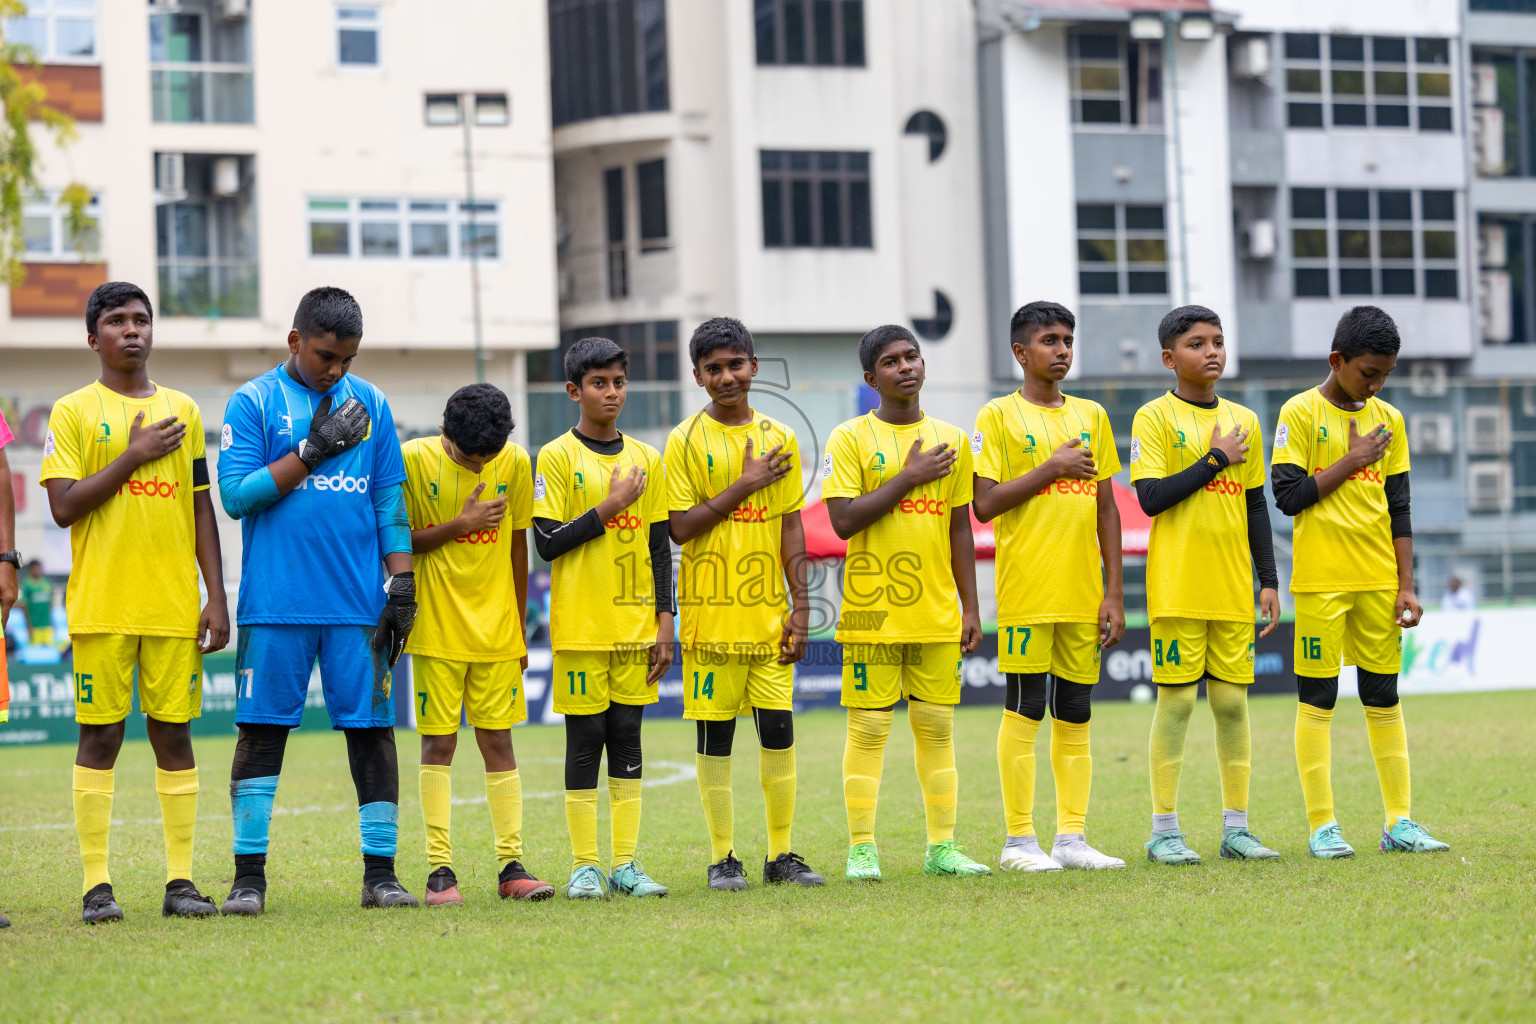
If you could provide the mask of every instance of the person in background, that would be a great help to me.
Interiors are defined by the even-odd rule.
[[[52,625],[52,607],[53,587],[44,575],[42,564],[38,559],[28,562],[26,575],[20,585],[19,601],[25,612],[24,618],[29,644],[51,646],[55,640]]]
[[[1441,611],[1469,612],[1476,609],[1476,599],[1471,589],[1466,586],[1459,576],[1453,574],[1449,578],[1446,591],[1440,602]]]

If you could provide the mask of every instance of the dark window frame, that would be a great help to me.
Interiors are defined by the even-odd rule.
[[[761,150],[760,157],[763,221],[763,244],[765,248],[873,249],[874,243],[870,153],[858,151]]]
[[[1442,37],[1329,35],[1318,33],[1287,33],[1283,38],[1280,86],[1286,113],[1287,130],[1391,130],[1423,133],[1456,131],[1456,62],[1452,59],[1450,41]],[[1446,94],[1423,91],[1427,84],[1445,80]]]
[[[665,0],[549,0],[549,29],[552,117],[554,127],[600,117],[663,111],[669,110],[668,50]]]
[[[761,67],[778,66],[835,67],[866,68],[867,35],[865,29],[865,0],[752,0],[756,64]]]
[[[1423,301],[1460,300],[1462,294],[1459,229],[1461,215],[1455,190],[1359,189],[1299,187],[1291,189],[1290,235],[1287,239],[1292,266],[1292,294],[1294,298],[1358,298],[1415,299]],[[1302,232],[1314,237],[1321,231],[1325,246],[1324,255],[1297,256]],[[1319,192],[1324,194],[1323,214],[1297,215],[1298,199],[1312,205]],[[1404,233],[1411,234],[1409,257],[1389,252],[1388,242],[1399,244]],[[1451,244],[1449,256],[1429,256],[1430,241]]]
[[[635,167],[636,193],[639,224],[640,253],[666,250],[671,247],[669,229],[666,177],[666,161],[663,156],[637,163]]]
[[[1143,297],[1165,299],[1169,295],[1166,208],[1160,204],[1122,203],[1078,203],[1075,229],[1080,296]],[[1132,250],[1149,242],[1161,242],[1162,260],[1132,259]],[[1108,255],[1107,259],[1084,258],[1091,254]]]

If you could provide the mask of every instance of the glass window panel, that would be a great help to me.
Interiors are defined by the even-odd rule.
[[[398,212],[400,203],[394,200],[359,200],[359,210],[366,212]]]
[[[1080,263],[1115,263],[1117,259],[1118,248],[1115,239],[1092,239],[1078,238],[1078,258]]]
[[[1364,58],[1364,38],[1357,36],[1342,36],[1336,35],[1330,37],[1329,46],[1330,57],[1332,61],[1362,62]]]
[[[827,247],[842,247],[843,241],[841,197],[840,182],[823,180],[820,184],[821,245]]]
[[[1118,273],[1111,271],[1082,271],[1079,275],[1080,285],[1079,289],[1081,294],[1090,295],[1113,295],[1119,293]]]
[[[56,18],[54,23],[55,39],[55,54],[58,56],[82,59],[94,57],[96,52],[94,19]]]
[[[1425,259],[1454,259],[1456,255],[1456,237],[1453,231],[1427,230],[1422,232],[1423,248],[1423,255]]]
[[[1320,268],[1296,268],[1294,272],[1293,290],[1296,297],[1326,297],[1330,295],[1328,270]]]
[[[1336,238],[1338,249],[1338,255],[1340,259],[1354,259],[1367,260],[1371,257],[1370,236],[1369,231],[1362,229],[1341,229],[1336,232]]]
[[[851,172],[860,173],[867,172],[869,168],[869,154],[866,152],[854,152],[845,154],[847,169]]]
[[[1408,92],[1408,74],[1404,71],[1392,71],[1376,70],[1373,74],[1374,89],[1377,96],[1406,96]]]
[[[1379,253],[1382,259],[1399,259],[1410,260],[1414,257],[1412,230],[1380,230],[1378,234]]]
[[[1292,102],[1287,104],[1288,126],[1292,128],[1323,128],[1323,108],[1321,104]]]
[[[460,224],[460,255],[467,257],[473,252],[481,258],[493,259],[499,256],[499,232],[497,226],[493,224],[478,223],[473,226],[466,224]]]
[[[1370,216],[1369,209],[1369,203],[1370,193],[1365,190],[1350,190],[1340,189],[1335,194],[1337,219],[1342,221],[1349,220],[1368,220]]]
[[[814,62],[818,65],[832,65],[836,63],[834,51],[834,31],[833,27],[834,11],[834,0],[812,0],[814,55]]]
[[[780,182],[765,180],[762,185],[763,221],[764,243],[765,247],[779,247],[784,245],[784,220],[782,202],[782,186]]]
[[[47,216],[24,216],[23,223],[24,247],[27,253],[53,253],[53,243],[52,218]]]
[[[14,45],[31,47],[39,58],[46,56],[46,21],[39,17],[13,17],[6,22],[7,42]]]
[[[1079,230],[1107,230],[1111,231],[1115,229],[1115,207],[1110,204],[1077,204],[1077,226]]]
[[[1164,226],[1164,208],[1159,205],[1126,205],[1125,210],[1125,221],[1127,230],[1162,230]]]
[[[849,243],[851,247],[867,248],[872,247],[871,185],[867,180],[854,180],[849,183],[848,200],[850,212],[850,232]]]
[[[1327,217],[1326,202],[1326,189],[1294,188],[1291,191],[1291,216],[1296,219],[1322,219]]]
[[[815,154],[815,162],[818,169],[825,172],[835,172],[841,168],[843,154],[836,152],[820,152]]]
[[[1117,100],[1084,99],[1080,101],[1082,122],[1093,124],[1122,124],[1121,103]]]
[[[637,164],[636,169],[640,224],[640,235],[643,241],[668,238],[668,225],[665,180],[665,160],[658,159]]]
[[[1326,228],[1299,228],[1292,231],[1292,254],[1295,259],[1324,259],[1328,256]]]
[[[413,201],[409,204],[409,208],[412,213],[430,213],[437,212],[446,213],[449,205],[445,202],[433,201]]]
[[[1375,109],[1377,127],[1408,127],[1410,123],[1409,107],[1405,105],[1387,104],[1378,104]]]
[[[790,170],[810,170],[812,153],[804,151],[790,151],[788,154],[788,165]]]
[[[1417,62],[1421,64],[1449,64],[1449,47],[1447,39],[1421,38],[1415,41],[1415,52]]]
[[[1425,220],[1454,220],[1455,214],[1454,192],[1445,190],[1426,190],[1421,193],[1421,217]]]
[[[411,255],[417,258],[445,258],[449,256],[449,226],[444,223],[412,223],[410,227]]]
[[[785,32],[785,48],[784,63],[789,64],[806,64],[805,31],[805,11],[804,0],[785,0],[783,7]]]
[[[372,66],[378,64],[378,33],[371,29],[364,30],[358,29],[344,28],[338,31],[338,62],[347,65]]]
[[[1320,38],[1317,34],[1287,33],[1285,37],[1285,56],[1289,59],[1316,60],[1321,57]]]
[[[1405,63],[1407,59],[1406,39],[1399,37],[1377,37],[1372,40],[1372,52],[1373,60],[1378,63]]]
[[[842,5],[845,52],[844,61],[847,66],[863,66],[865,62],[865,52],[863,6],[862,0],[844,0]]]
[[[1449,97],[1451,90],[1451,76],[1447,73],[1431,73],[1419,72],[1417,76],[1417,91],[1419,96],[1426,97]]]
[[[311,221],[310,226],[311,255],[348,255],[350,251],[348,232],[349,225],[345,222]]]
[[[1333,107],[1333,122],[1336,127],[1364,127],[1367,122],[1367,107],[1363,104],[1351,104],[1335,103]]]
[[[1166,261],[1166,253],[1165,240],[1161,238],[1131,238],[1126,241],[1126,255],[1129,263],[1161,263]]]
[[[1341,295],[1368,295],[1373,294],[1372,271],[1368,268],[1341,268],[1339,272],[1339,291]]]
[[[1167,293],[1167,274],[1163,271],[1133,271],[1128,273],[1128,293],[1135,294],[1161,295]]]
[[[810,246],[814,244],[812,228],[812,190],[810,181],[798,180],[790,182],[790,204],[792,239],[794,246]]]
[[[1121,87],[1121,69],[1117,66],[1087,65],[1076,68],[1079,90],[1093,92],[1118,92]]]
[[[1078,56],[1084,59],[1118,60],[1120,56],[1120,40],[1118,35],[1081,33],[1075,36]]]
[[[1378,219],[1385,221],[1408,221],[1412,219],[1411,200],[1412,193],[1405,190],[1382,190],[1377,193],[1377,201]]]
[[[1334,69],[1331,73],[1331,81],[1332,91],[1337,95],[1364,95],[1366,78],[1364,70],[1340,69]]]
[[[1425,281],[1425,295],[1429,298],[1445,298],[1454,299],[1458,297],[1458,290],[1457,271],[1453,269],[1426,269],[1424,273]]]
[[[360,225],[360,252],[363,257],[398,257],[400,253],[400,228],[398,223],[390,222],[365,222]]]
[[[780,170],[783,155],[782,151],[769,151],[765,150],[760,153],[761,170]]]
[[[344,213],[350,211],[350,201],[342,199],[310,199],[307,207],[312,211],[336,211]]]
[[[754,15],[757,63],[761,65],[771,65],[777,63],[777,16],[775,0],[754,0]]]
[[[1386,295],[1416,295],[1414,271],[1410,268],[1382,268],[1381,273],[1381,294]]]
[[[483,94],[475,96],[475,121],[476,125],[503,126],[510,123],[510,109],[506,94]]]
[[[1421,131],[1452,131],[1452,115],[1450,107],[1439,107],[1421,106],[1418,108],[1419,114],[1419,126]]]
[[[1292,67],[1286,69],[1286,86],[1288,91],[1295,93],[1320,93],[1322,86],[1322,79],[1321,70],[1314,68],[1300,68]]]

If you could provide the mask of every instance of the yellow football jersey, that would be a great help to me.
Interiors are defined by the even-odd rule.
[[[1410,471],[1409,447],[1403,416],[1391,405],[1373,396],[1359,412],[1346,412],[1326,400],[1317,387],[1289,399],[1282,408],[1274,441],[1272,463],[1300,466],[1313,476],[1347,454],[1351,418],[1360,434],[1368,434],[1383,426],[1394,433],[1385,455],[1380,461],[1355,473],[1334,492],[1294,517],[1292,593],[1321,593],[1397,589],[1398,575],[1384,484],[1386,477]]]
[[[1227,435],[1238,425],[1250,432],[1248,457],[1242,465],[1226,467],[1202,489],[1153,518],[1147,566],[1148,609],[1151,620],[1167,618],[1249,622],[1254,621],[1253,574],[1247,528],[1247,489],[1264,487],[1263,449],[1258,418],[1251,410],[1219,398],[1215,409],[1204,409],[1167,393],[1141,407],[1134,419],[1130,452],[1131,481],[1164,478],[1185,470],[1210,450],[1210,438],[1217,425]]]
[[[71,526],[72,567],[65,600],[71,634],[99,633],[196,638],[201,605],[196,558],[193,492],[208,489],[207,480],[193,481],[193,462],[205,458],[204,429],[198,405],[184,393],[155,385],[155,394],[142,400],[123,396],[95,382],[58,400],[50,415],[39,482],[58,479],[81,480],[102,470],[127,449],[132,421],[142,410],[144,427],[174,415],[187,427],[180,449],[140,467],[115,495]]]
[[[656,636],[656,599],[649,543],[649,525],[667,520],[666,474],[658,450],[625,434],[622,451],[612,456],[598,455],[568,431],[540,449],[534,487],[534,515],[564,523],[578,517],[607,498],[611,476],[616,468],[626,474],[637,465],[646,476],[646,489],[637,501],[605,523],[604,534],[556,558],[552,567],[550,620],[551,646],[556,651],[611,651],[628,647],[654,645]]]
[[[401,446],[407,479],[403,487],[411,529],[422,529],[456,519],[477,485],[485,483],[480,502],[506,498],[505,516],[497,528],[458,536],[432,551],[414,556],[418,601],[417,619],[406,648],[407,652],[449,661],[478,663],[516,660],[525,655],[524,610],[517,605],[514,571],[511,561],[516,532],[531,526],[533,485],[527,451],[511,441],[478,475],[454,462],[444,449],[441,436],[415,438]]]
[[[1016,391],[991,401],[979,412],[971,442],[976,475],[1001,483],[1022,476],[1045,462],[1059,445],[1078,437],[1094,454],[1099,475],[1096,481],[1056,479],[1030,499],[994,519],[996,546],[996,587],[999,626],[1057,622],[1096,622],[1103,595],[1103,576],[1097,537],[1097,494],[1121,468],[1108,416],[1098,402],[1066,395],[1060,408],[1035,407]]]
[[[920,439],[924,451],[946,441],[959,455],[949,476],[908,492],[889,514],[850,539],[843,574],[843,597],[836,639],[845,643],[940,643],[960,638],[961,612],[952,569],[949,533],[952,513],[958,508],[968,517],[974,482],[971,449],[961,429],[927,416],[916,424],[898,426],[881,421],[873,412],[838,426],[829,437],[822,470],[822,498],[856,498],[877,489],[902,469],[913,444]]]
[[[775,652],[790,605],[781,558],[782,518],[804,506],[799,449],[794,433],[784,425],[754,410],[750,423],[726,427],[701,411],[670,431],[666,447],[669,510],[682,512],[720,493],[741,475],[746,442],[752,439],[755,457],[781,444],[790,458],[790,471],[783,479],[749,496],[745,503],[729,511],[727,518],[683,546],[678,583],[682,643],[771,645]]]

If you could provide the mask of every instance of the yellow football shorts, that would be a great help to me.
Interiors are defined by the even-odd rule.
[[[54,634],[52,626],[30,626],[30,643],[43,646],[54,646]]]
[[[904,698],[945,705],[959,704],[961,689],[961,655],[959,641],[944,642],[889,644],[848,643],[843,645],[842,687],[841,702],[846,707],[871,709],[889,707]]]
[[[554,711],[561,714],[590,715],[606,712],[611,702],[629,705],[653,704],[659,699],[657,686],[646,682],[649,669],[650,647],[637,647],[629,649],[609,651],[556,651],[553,656],[552,705]]]
[[[136,667],[140,710],[147,716],[166,723],[183,723],[200,716],[202,693],[202,655],[196,639],[190,638],[109,634],[81,634],[74,636],[73,661],[77,723],[97,725],[110,724],[125,720],[131,709]]]
[[[461,709],[467,712],[468,725],[477,728],[491,730],[507,729],[526,720],[527,712],[519,661],[476,663],[452,661],[417,654],[411,660],[418,733],[422,735],[449,735],[459,731]]]
[[[793,711],[793,664],[778,664],[777,645],[761,645],[762,651],[720,650],[721,645],[701,645],[683,648],[684,719],[725,721],[739,715],[749,715],[753,709]]]
[[[1295,614],[1294,664],[1297,675],[1320,678],[1338,675],[1341,663],[1384,674],[1398,673],[1401,666],[1401,629],[1395,618],[1396,592],[1389,590],[1334,593],[1298,593],[1293,595]]]
[[[1048,672],[1061,679],[1085,685],[1095,684],[1099,677],[1101,652],[1098,623],[1059,622],[1024,626],[998,626],[998,670],[1005,673],[1035,674]]]
[[[1220,681],[1238,684],[1252,684],[1254,677],[1253,659],[1256,633],[1252,623],[1181,618],[1163,618],[1151,623],[1153,666],[1153,682],[1158,685],[1178,685],[1196,682],[1207,675]]]

